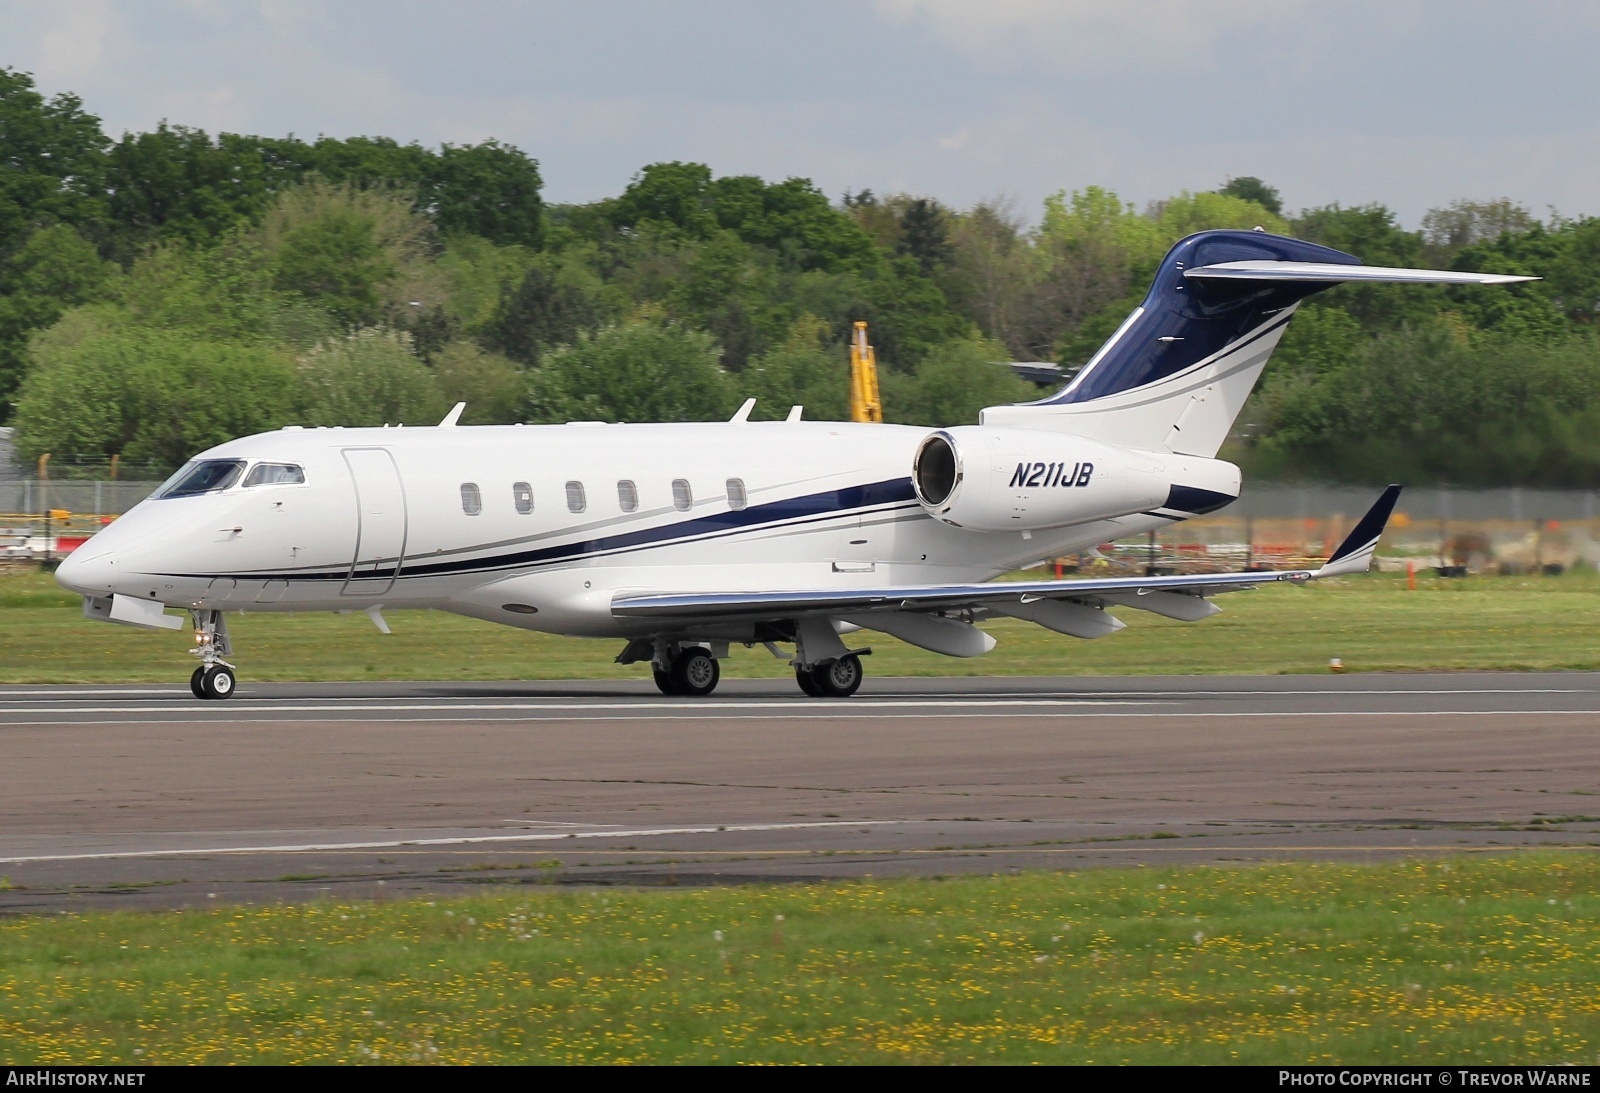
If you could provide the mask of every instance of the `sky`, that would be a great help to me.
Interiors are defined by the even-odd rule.
[[[500,139],[539,160],[548,201],[585,202],[617,194],[644,164],[669,160],[703,161],[719,173],[810,178],[835,200],[846,191],[926,194],[958,208],[1005,198],[1024,220],[1036,220],[1046,195],[1100,184],[1137,205],[1251,174],[1280,189],[1289,211],[1329,204],[1387,204],[1407,227],[1451,200],[1511,197],[1540,215],[1600,215],[1600,5],[1588,0],[814,0],[433,0],[0,0],[0,66],[32,73],[44,93],[73,92],[113,135],[170,124],[262,135],[379,135],[431,145]]]

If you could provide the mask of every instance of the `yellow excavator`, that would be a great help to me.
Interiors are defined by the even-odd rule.
[[[884,421],[879,391],[875,353],[867,338],[867,321],[856,321],[850,346],[850,417],[853,422],[867,422],[880,423]]]

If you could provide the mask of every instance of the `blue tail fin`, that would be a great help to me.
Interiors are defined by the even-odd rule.
[[[1351,255],[1307,242],[1256,231],[1219,230],[1197,233],[1177,243],[1162,261],[1146,298],[1062,392],[1039,402],[985,409],[983,422],[1065,431],[1132,448],[1209,457],[1215,456],[1301,299],[1348,280],[1414,283],[1500,283],[1523,278],[1470,273],[1366,267]]]

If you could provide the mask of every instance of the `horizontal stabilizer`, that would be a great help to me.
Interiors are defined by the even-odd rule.
[[[1333,263],[1252,260],[1215,264],[1184,270],[1185,279],[1210,280],[1244,280],[1323,283],[1374,282],[1445,284],[1502,284],[1538,280],[1534,277],[1470,272],[1381,267]]]

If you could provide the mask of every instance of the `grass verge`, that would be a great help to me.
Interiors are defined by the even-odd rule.
[[[1219,598],[1224,614],[1197,624],[1178,623],[1134,610],[1119,610],[1129,629],[1099,641],[1079,641],[1012,619],[984,624],[1001,642],[996,652],[970,661],[937,656],[876,633],[861,636],[876,650],[868,669],[875,676],[959,675],[1276,674],[1324,671],[1335,656],[1351,671],[1600,669],[1600,577],[1588,572],[1559,577],[1424,579],[1410,591],[1402,574],[1326,580],[1305,588],[1273,587]],[[646,678],[643,668],[611,664],[621,642],[552,637],[430,611],[389,611],[393,634],[384,637],[361,614],[231,615],[228,620],[244,681]],[[76,600],[43,575],[0,577],[0,683],[179,682],[187,676],[189,634],[141,631],[81,619]],[[728,677],[782,677],[790,670],[759,647],[749,652],[737,646],[722,668]]]
[[[1543,853],[1366,865],[1304,864],[1242,868],[1135,869],[827,885],[579,892],[537,888],[483,898],[19,918],[0,922],[0,1038],[7,1064],[76,1063],[954,1062],[1352,1064],[1595,1063],[1600,1045],[1600,857]]]

